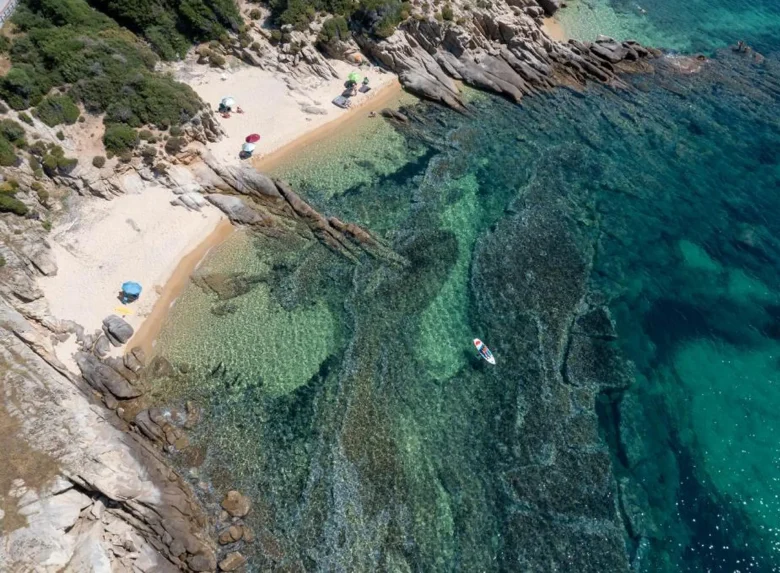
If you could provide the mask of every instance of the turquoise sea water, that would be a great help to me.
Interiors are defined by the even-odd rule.
[[[369,258],[354,266],[316,244],[236,234],[199,268],[199,276],[240,276],[244,294],[225,301],[193,284],[179,301],[160,340],[161,353],[175,364],[188,364],[186,383],[167,387],[167,399],[194,397],[207,407],[194,441],[202,455],[192,477],[221,491],[233,485],[251,494],[260,542],[249,550],[253,570],[396,571],[773,571],[780,565],[780,451],[780,119],[777,3],[675,5],[657,0],[639,17],[623,3],[592,4],[595,17],[614,18],[613,37],[640,30],[644,41],[681,49],[711,50],[717,55],[696,74],[680,74],[668,58],[649,76],[631,78],[632,90],[617,91],[594,85],[581,94],[565,89],[524,101],[523,107],[471,91],[474,116],[464,117],[425,103],[409,108],[421,121],[397,130],[380,120],[325,147],[314,148],[278,171],[320,209],[369,228],[409,261],[405,267]],[[565,317],[584,298],[606,300],[616,321],[621,352],[634,363],[631,387],[592,396],[554,381],[555,351]],[[496,369],[476,360],[469,341],[477,335],[488,342],[498,357]],[[764,60],[716,48],[737,38],[763,49]],[[613,535],[615,521],[622,522],[628,534]],[[595,398],[597,416],[580,405]],[[631,565],[615,557],[625,551]]]

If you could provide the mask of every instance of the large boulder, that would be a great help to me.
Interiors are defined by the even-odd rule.
[[[120,346],[128,341],[134,333],[134,330],[132,326],[119,316],[114,315],[110,315],[103,320],[103,330],[111,343],[115,346]]]

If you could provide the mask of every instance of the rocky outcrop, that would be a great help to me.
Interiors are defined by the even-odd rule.
[[[412,93],[461,111],[465,108],[454,80],[460,80],[472,86],[500,94],[518,102],[525,96],[563,84],[583,85],[586,81],[591,80],[622,85],[619,72],[646,69],[645,60],[660,53],[630,41],[620,43],[605,37],[591,44],[571,40],[566,44],[552,40],[542,29],[540,18],[544,13],[552,14],[559,5],[555,0],[541,0],[538,4],[530,1],[523,3],[522,8],[503,1],[492,2],[487,6],[472,8],[457,23],[432,19],[412,19],[402,24],[394,34],[382,42],[368,36],[358,36],[357,39],[364,51],[398,74],[402,85]]]
[[[4,396],[0,409],[0,446],[5,454],[0,476],[0,518],[3,524],[4,542],[0,548],[0,569],[7,571],[27,570],[32,563],[42,571],[216,571],[217,561],[212,545],[204,531],[206,522],[187,484],[180,479],[160,454],[140,435],[123,431],[108,418],[107,411],[87,397],[58,365],[37,331],[25,318],[0,298],[0,391]],[[84,352],[77,357],[91,387],[118,397],[136,394],[136,389],[113,368],[126,368],[121,361],[104,364]]]

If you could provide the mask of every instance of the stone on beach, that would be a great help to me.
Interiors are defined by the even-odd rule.
[[[247,560],[241,553],[237,552],[232,552],[227,555],[219,564],[220,571],[233,571],[238,568],[245,564]]]
[[[118,347],[125,343],[131,338],[134,333],[133,327],[126,321],[120,317],[115,315],[110,315],[103,320],[103,330],[111,343],[113,345]]]

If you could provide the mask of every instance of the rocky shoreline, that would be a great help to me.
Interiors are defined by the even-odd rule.
[[[194,571],[235,570],[246,561],[238,551],[224,549],[253,541],[253,532],[239,521],[249,511],[248,502],[236,492],[229,493],[222,504],[229,518],[218,521],[224,528],[217,532],[187,483],[173,470],[163,451],[186,447],[185,430],[196,414],[194,406],[181,413],[146,407],[143,370],[165,368],[159,361],[145,366],[145,355],[134,347],[121,358],[108,357],[111,347],[122,347],[133,333],[120,317],[106,317],[102,329],[90,334],[81,326],[52,318],[35,278],[58,272],[45,237],[35,218],[0,217],[2,266],[0,270],[0,383],[6,405],[0,415],[10,429],[4,439],[24,457],[42,456],[39,466],[13,465],[0,473],[2,518],[18,526],[6,532],[6,544],[0,552],[0,569],[13,570],[31,563],[43,564],[45,570]],[[411,19],[385,41],[358,38],[358,48],[397,74],[408,91],[460,111],[466,111],[455,80],[520,101],[525,96],[560,85],[582,85],[587,79],[620,85],[619,72],[647,70],[646,60],[658,54],[633,42],[557,43],[545,35],[540,26],[542,16],[554,12],[555,4],[545,0],[512,5],[502,1],[467,13],[457,3],[458,23]],[[317,241],[355,263],[364,254],[401,266],[407,262],[366,229],[320,213],[285,184],[248,168],[218,163],[205,148],[221,136],[221,129],[208,109],[187,125],[182,136],[191,144],[160,167],[138,157],[109,175],[84,165],[51,178],[52,196],[57,188],[68,187],[80,195],[107,199],[153,182],[177,193],[175,204],[197,211],[210,202],[236,223],[270,236]],[[72,336],[78,338],[80,377],[74,376],[56,357],[53,345]],[[299,74],[332,73],[321,54],[304,50],[295,58],[282,61],[287,69],[300,62]],[[260,61],[238,48],[234,54],[256,66],[283,60],[284,43]],[[33,188],[32,170],[24,163],[8,170],[24,190]],[[576,344],[567,351],[571,359],[578,357]],[[346,45],[336,56],[355,52]],[[391,114],[394,120],[405,121],[403,114]],[[599,340],[588,331],[587,340]]]

